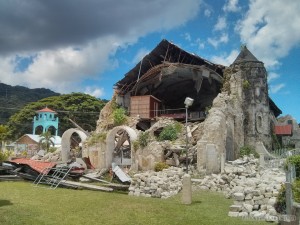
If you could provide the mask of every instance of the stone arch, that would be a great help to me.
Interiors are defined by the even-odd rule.
[[[70,139],[73,133],[77,133],[81,139],[81,143],[85,141],[87,137],[87,136],[84,132],[80,130],[75,128],[71,128],[64,132],[62,136],[61,149],[62,160],[63,162],[67,162],[69,160],[70,156]]]
[[[109,131],[108,135],[107,133],[106,144],[106,154],[105,164],[106,168],[110,168],[113,161],[113,154],[115,147],[115,137],[119,131],[123,130],[127,133],[129,137],[129,141],[132,143],[133,141],[137,140],[137,134],[135,130],[127,126],[118,126]],[[131,150],[131,160],[133,160],[133,155]]]

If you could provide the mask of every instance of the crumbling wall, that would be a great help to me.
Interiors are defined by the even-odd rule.
[[[221,166],[221,158],[223,154],[226,160],[233,160],[237,158],[239,151],[239,147],[243,145],[244,143],[243,115],[242,104],[243,99],[241,86],[242,82],[240,70],[237,72],[229,68],[224,72],[226,73],[223,91],[214,99],[212,107],[209,111],[208,116],[201,126],[205,128],[205,130],[202,136],[197,143],[197,166],[199,171],[204,168],[207,173],[211,173],[220,172]]]

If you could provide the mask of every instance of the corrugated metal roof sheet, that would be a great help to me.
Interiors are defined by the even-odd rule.
[[[282,135],[291,136],[292,134],[292,125],[276,125],[274,129],[275,134],[278,135]]]
[[[41,173],[44,172],[44,169],[49,168],[51,168],[55,166],[57,164],[53,162],[45,162],[33,160],[25,158],[17,158],[19,159],[14,159],[9,161],[12,162],[19,164],[24,164],[29,166],[33,169]]]

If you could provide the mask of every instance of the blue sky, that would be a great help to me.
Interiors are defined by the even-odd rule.
[[[113,85],[125,75],[143,56],[149,52],[163,39],[171,41],[185,50],[198,55],[210,61],[228,66],[233,62],[239,52],[241,44],[246,44],[249,50],[260,60],[264,62],[269,76],[269,95],[283,112],[283,115],[290,114],[300,123],[299,101],[300,97],[299,85],[300,33],[300,0],[217,0],[213,1],[203,0],[126,0],[120,1],[98,0],[53,0],[49,1],[37,0],[25,1],[13,0],[0,2],[0,82],[12,85],[21,85],[31,88],[44,87],[60,93],[83,92],[88,93],[100,98],[110,99],[113,92]]]

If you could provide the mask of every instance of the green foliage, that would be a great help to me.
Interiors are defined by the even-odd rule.
[[[250,84],[248,80],[244,80],[243,83],[243,88],[246,89],[250,88]]]
[[[176,124],[168,125],[163,128],[162,132],[160,133],[158,139],[159,141],[168,140],[173,141],[177,139],[178,138],[178,134],[180,133],[182,129],[182,125],[178,123],[174,123]]]
[[[102,132],[100,133],[93,133],[90,138],[89,138],[87,142],[89,144],[87,145],[92,145],[99,142],[105,142],[107,135],[107,133],[106,132]]]
[[[8,126],[4,125],[0,125],[0,141],[5,141],[7,138],[9,134],[9,131]]]
[[[161,170],[166,169],[170,167],[164,162],[159,162],[155,164],[154,169],[156,172],[163,171]]]
[[[55,147],[50,147],[48,151],[49,152],[53,153],[54,152],[58,149]]]
[[[9,157],[13,155],[13,152],[11,151],[6,150],[4,151],[0,151],[0,162],[5,161],[9,159]]]
[[[143,132],[142,134],[141,132],[138,138],[138,142],[140,146],[144,148],[145,147],[148,145],[149,138],[150,136],[149,132]]]
[[[136,140],[132,142],[133,150],[136,151],[137,151],[140,146],[140,145],[138,140]]]
[[[51,145],[54,146],[54,144],[53,139],[52,141],[53,135],[49,132],[48,131],[43,133],[40,136],[41,138],[39,143],[41,144],[43,148],[45,148],[48,153]]]
[[[300,179],[296,179],[293,184],[292,187],[293,193],[293,197],[294,201],[300,203]]]
[[[253,156],[257,158],[259,157],[259,154],[256,152],[254,147],[253,146],[249,146],[247,145],[240,148],[240,155],[239,153],[240,157],[247,156],[249,156],[251,154],[255,155]]]
[[[300,155],[295,155],[288,157],[286,161],[287,166],[289,163],[295,165],[296,175],[299,179],[300,175]]]
[[[121,108],[116,108],[113,113],[114,126],[115,124],[116,126],[124,124],[127,120],[126,111],[124,108],[120,107]]]
[[[284,183],[283,185],[282,183],[281,188],[277,197],[276,203],[275,203],[274,207],[278,213],[285,214],[286,212],[286,189]],[[292,186],[293,196],[293,200],[298,203],[300,203],[300,179],[296,179],[293,183]]]
[[[276,150],[281,149],[281,145],[276,135],[277,134],[272,133],[272,142],[275,149]]]
[[[27,104],[31,102],[35,102],[41,99],[52,96],[55,96],[60,95],[48,89],[43,88],[39,88],[31,89],[25,87],[19,86],[15,86],[7,85],[3,83],[0,83],[0,105],[3,107],[0,112],[0,124],[6,124],[11,116],[16,113],[19,109],[23,107]]]
[[[59,127],[58,131],[60,136],[68,129],[75,126],[69,121],[69,118],[76,122],[80,126],[84,129],[90,131],[95,130],[96,126],[96,122],[99,117],[100,111],[104,106],[106,102],[89,95],[81,93],[72,93],[63,95],[50,97],[42,99],[37,102],[30,103],[26,105],[23,109],[18,112],[11,117],[8,123],[9,130],[12,135],[10,135],[10,139],[16,139],[27,133],[32,133],[32,122],[33,118],[36,114],[36,111],[42,109],[46,106],[53,110],[57,112],[57,116],[59,119]]]
[[[281,188],[277,197],[276,203],[275,203],[274,207],[277,212],[281,214],[285,214],[286,212],[286,201],[285,197],[286,191],[284,183],[283,185],[282,183]]]

